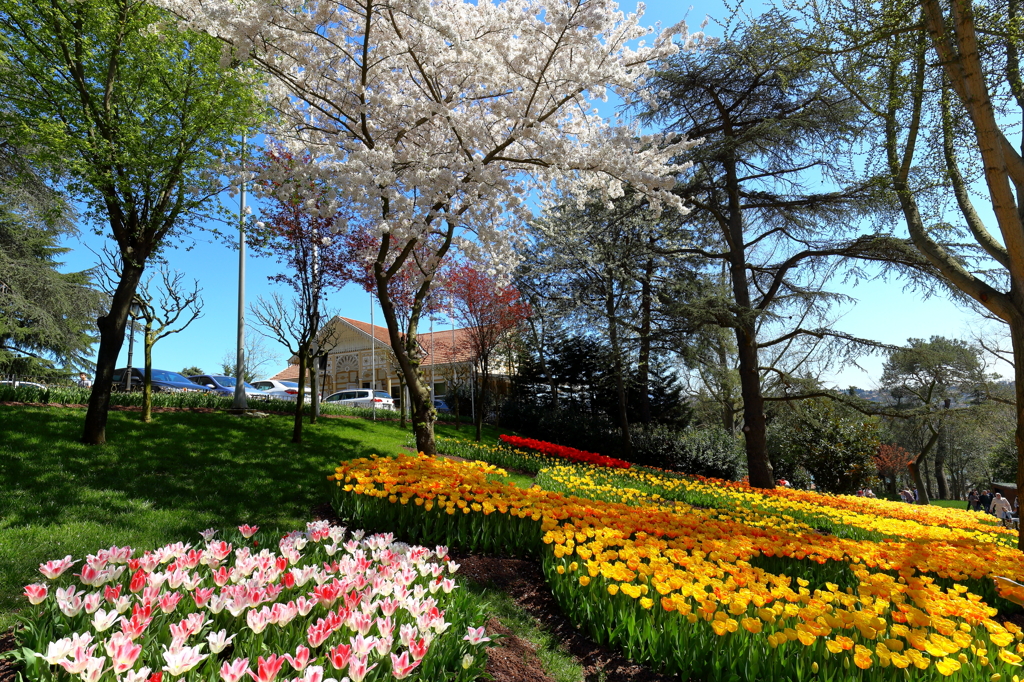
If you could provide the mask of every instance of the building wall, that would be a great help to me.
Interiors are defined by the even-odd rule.
[[[372,353],[370,336],[350,328],[342,332],[334,348],[328,355],[328,363],[324,389],[327,393],[354,388],[369,387],[374,381],[373,363],[376,367],[375,389],[386,391],[396,397],[400,387],[399,374],[400,370],[394,362],[390,349],[378,339],[376,343],[376,351]],[[436,384],[444,383],[447,375],[451,372],[450,365],[439,363],[433,372]],[[464,376],[471,371],[470,363],[455,363],[455,372]],[[424,369],[424,374],[429,385],[431,375],[429,364]],[[444,395],[439,391],[438,396]]]

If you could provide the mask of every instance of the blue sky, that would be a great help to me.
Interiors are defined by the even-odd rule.
[[[238,252],[208,232],[199,231],[180,248],[170,250],[166,253],[170,268],[183,272],[188,280],[198,280],[203,290],[204,315],[183,332],[163,339],[154,347],[154,367],[176,371],[193,364],[208,372],[218,372],[223,357],[235,351]],[[903,283],[874,281],[840,289],[857,299],[857,303],[843,308],[835,328],[891,344],[902,344],[910,337],[926,338],[933,335],[963,337],[981,321],[977,313],[959,308],[944,297],[936,296],[925,301],[919,293],[903,291]],[[727,12],[724,5],[710,1],[690,6],[671,0],[653,0],[647,3],[645,23],[669,26],[685,18],[691,29],[697,31],[706,14],[721,17]],[[328,310],[343,316],[369,321],[370,296],[360,288],[350,285],[328,297]],[[84,229],[78,238],[67,240],[64,245],[73,250],[64,257],[66,269],[81,270],[92,266],[104,240]],[[855,385],[866,388],[873,387],[881,371],[882,357],[875,356],[862,359],[866,373],[852,366],[837,367],[830,380],[840,387]],[[276,289],[266,279],[279,268],[275,261],[250,257],[247,261],[247,299],[251,303],[260,295],[266,296]],[[277,359],[266,367],[268,376],[284,368],[288,352],[268,339],[263,344]],[[128,345],[126,339],[118,365],[126,363]],[[237,200],[224,195],[225,205],[237,206]],[[635,5],[623,3],[622,10],[631,12]],[[713,35],[715,28],[712,23],[706,30]],[[141,365],[141,356],[137,354],[134,364]],[[258,203],[253,209],[258,217]],[[257,333],[250,326],[249,335]]]

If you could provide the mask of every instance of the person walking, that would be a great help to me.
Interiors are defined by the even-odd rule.
[[[973,511],[977,511],[980,503],[979,498],[979,494],[977,490],[973,490],[969,493],[967,501],[968,503],[967,509]]]
[[[1012,517],[1012,507],[1007,499],[997,492],[991,503],[989,511],[1002,521],[1004,525],[1009,525],[1009,521]]]
[[[988,512],[992,501],[992,497],[987,489],[981,492],[981,494],[979,497],[979,504],[982,511]]]

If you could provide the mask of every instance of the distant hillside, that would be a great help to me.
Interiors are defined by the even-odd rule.
[[[873,402],[881,403],[886,401],[886,395],[884,391],[880,389],[864,389],[857,387],[853,387],[854,392],[859,398]],[[1000,390],[1000,392],[1004,392],[1012,396],[1014,391],[1015,383],[1013,380],[1008,380],[1004,379],[994,383]],[[837,390],[848,393],[849,389],[836,389]]]

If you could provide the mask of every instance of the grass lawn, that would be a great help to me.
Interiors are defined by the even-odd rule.
[[[967,502],[959,500],[930,500],[930,504],[937,506],[946,508],[963,509],[967,509]]]
[[[172,541],[196,542],[199,530],[250,523],[275,532],[303,527],[313,506],[329,500],[327,476],[337,461],[376,454],[391,455],[410,442],[411,430],[402,430],[396,422],[375,422],[359,419],[321,419],[316,426],[305,425],[303,445],[291,444],[291,417],[243,418],[225,414],[157,413],[152,424],[140,423],[138,412],[111,412],[107,428],[108,444],[96,448],[77,443],[85,413],[83,409],[0,405],[0,633],[13,623],[12,612],[21,605],[23,585],[38,580],[38,564],[70,554],[77,559],[111,545],[151,548]],[[438,435],[471,438],[473,426],[437,425]],[[485,438],[496,441],[498,431],[488,428]]]

